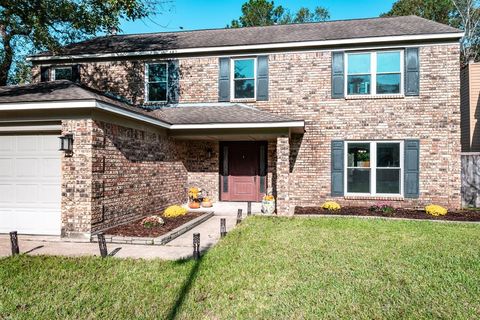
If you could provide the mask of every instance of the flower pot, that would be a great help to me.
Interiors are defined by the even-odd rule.
[[[200,208],[200,203],[198,202],[193,201],[195,202],[190,202],[188,206],[190,206],[188,207],[192,209],[196,209]]]
[[[201,204],[201,206],[205,208],[209,208],[213,206],[211,205],[213,205],[211,201],[203,201]]]
[[[275,200],[263,200],[262,202],[262,206],[261,211],[262,213],[271,215],[272,214],[275,212]]]

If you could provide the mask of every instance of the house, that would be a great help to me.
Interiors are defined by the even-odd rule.
[[[480,130],[478,121],[480,109],[480,63],[476,63],[472,61],[462,68],[461,73],[461,136],[462,152],[480,152]]]
[[[278,215],[291,215],[296,206],[317,206],[329,198],[344,205],[367,206],[382,201],[397,207],[420,207],[431,202],[451,208],[460,208],[460,101],[459,30],[414,16],[406,16],[234,29],[219,29],[100,37],[67,46],[60,53],[45,52],[32,56],[34,84],[0,89],[0,233],[15,229],[22,233],[59,234],[68,237],[82,237],[145,215],[159,212],[169,204],[186,203],[186,189],[190,186],[202,186],[216,201],[260,201],[268,191],[276,196]],[[58,136],[73,144],[72,151],[58,152]]]

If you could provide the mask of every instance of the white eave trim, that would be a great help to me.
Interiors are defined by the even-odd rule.
[[[148,123],[168,129],[175,130],[202,129],[237,129],[260,128],[304,128],[304,121],[257,122],[255,123],[220,123],[198,124],[182,124],[172,125],[163,121],[141,114],[105,103],[94,100],[84,100],[80,101],[57,101],[49,102],[5,103],[0,104],[0,111],[42,110],[91,109],[98,109],[136,120]]]
[[[33,110],[43,110],[90,109],[98,109],[133,119],[139,120],[145,122],[165,128],[169,128],[171,125],[160,120],[125,109],[121,108],[92,99],[93,100],[65,101],[32,102],[20,103],[4,103],[0,104],[0,111],[10,111]]]
[[[34,61],[65,60],[85,59],[106,58],[117,58],[137,56],[160,55],[185,54],[194,53],[201,53],[223,51],[233,51],[252,50],[271,49],[292,48],[349,45],[354,45],[370,43],[382,43],[427,40],[450,39],[459,39],[464,36],[464,32],[457,32],[455,33],[425,34],[419,35],[392,36],[372,37],[348,39],[313,41],[292,42],[282,43],[229,46],[205,47],[168,50],[138,51],[132,52],[101,53],[95,54],[63,55],[65,56],[32,56],[27,58],[27,60]]]
[[[247,123],[220,123],[198,124],[177,124],[171,125],[170,129],[175,130],[201,129],[238,129],[261,128],[304,128],[304,121],[286,121],[284,122],[269,122]]]

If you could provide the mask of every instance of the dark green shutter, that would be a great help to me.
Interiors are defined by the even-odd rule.
[[[419,48],[406,48],[405,53],[405,96],[418,96],[419,94]]]
[[[344,52],[332,52],[332,77],[331,92],[332,98],[344,98],[345,95],[344,90],[344,83],[345,79],[344,70]]]
[[[219,96],[218,100],[221,102],[226,102],[230,101],[230,58],[220,58],[219,61]]]
[[[419,153],[420,152],[419,148],[420,140],[405,140],[404,163],[404,198],[419,198]]]
[[[169,60],[168,63],[168,95],[167,99],[168,103],[170,103],[175,104],[179,102],[180,89],[179,78],[180,80],[179,61],[177,60]]]
[[[340,140],[332,140],[331,145],[331,196],[344,196],[344,141]]]
[[[40,80],[41,82],[45,82],[50,81],[50,68],[48,67],[41,67],[40,70]]]
[[[72,81],[75,82],[80,82],[80,65],[76,64],[78,65],[72,65]]]
[[[257,95],[256,100],[261,101],[268,101],[268,87],[269,83],[268,72],[268,56],[258,56],[257,59],[257,88],[256,93]]]

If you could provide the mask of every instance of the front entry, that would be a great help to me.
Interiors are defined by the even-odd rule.
[[[220,180],[221,201],[260,201],[265,194],[266,189],[267,147],[267,142],[225,142],[221,144],[221,156]]]

